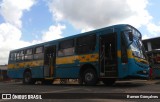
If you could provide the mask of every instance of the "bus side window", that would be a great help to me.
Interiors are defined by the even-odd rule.
[[[32,60],[33,58],[33,50],[31,49],[27,49],[25,52],[25,60]]]
[[[23,61],[24,59],[24,51],[23,50],[18,52],[17,53],[17,59],[15,60],[19,61]]]
[[[14,52],[10,53],[10,56],[9,61],[12,62],[16,61],[16,54],[17,53]]]
[[[58,57],[59,56],[67,56],[75,54],[74,53],[74,39],[69,39],[71,40],[66,40],[59,43]]]
[[[125,42],[125,41],[121,35],[121,55],[122,63],[127,63],[128,60],[127,55],[127,48]]]
[[[43,51],[44,47],[42,46],[37,47],[35,48],[34,59],[43,59],[44,58],[44,54]]]
[[[76,53],[79,54],[84,54],[93,52],[95,50],[96,42],[96,35],[88,35],[90,36],[85,36],[77,38],[76,41]]]
[[[16,61],[19,61],[20,59],[20,52],[17,52],[16,57]]]

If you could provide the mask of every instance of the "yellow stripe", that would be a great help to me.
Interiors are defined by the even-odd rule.
[[[84,55],[73,56],[65,57],[58,57],[56,60],[56,64],[68,64],[75,63],[75,61],[84,62],[91,62],[98,61],[99,55],[97,54],[88,54]]]
[[[132,51],[133,50],[129,50],[128,48],[127,53],[128,58],[133,58]],[[121,57],[121,50],[118,50],[117,53],[117,55],[120,59]]]
[[[148,64],[150,63],[146,60],[139,58],[135,57],[134,59],[138,62]]]
[[[128,49],[127,52],[128,58],[134,58],[132,54],[132,50]]]
[[[56,64],[69,64],[74,63],[74,61],[76,57],[74,56],[70,56],[68,57],[60,57],[56,59]]]
[[[79,60],[79,62],[91,62],[98,61],[99,57],[99,55],[97,54],[87,54],[89,55],[84,55],[78,56],[77,55],[76,60]]]
[[[149,64],[149,62],[147,60],[133,56],[132,52],[133,51],[128,49],[127,51],[128,55],[128,58],[133,58],[138,62],[142,63]]]
[[[118,50],[117,53],[118,57],[121,58],[121,50]]]
[[[44,61],[42,60],[39,60],[35,61],[23,62],[19,62],[18,64],[18,62],[13,64],[9,64],[8,67],[10,69],[17,68],[30,67],[42,66]]]
[[[75,56],[61,57],[57,57],[56,60],[56,64],[68,64],[75,63],[75,61],[84,62],[91,62],[98,61],[99,57],[98,53],[96,54],[91,54],[81,55]],[[15,68],[19,68],[30,67],[43,66],[44,60],[40,60],[36,61],[22,62],[18,63],[18,62],[13,64],[9,64],[8,67],[10,69]]]

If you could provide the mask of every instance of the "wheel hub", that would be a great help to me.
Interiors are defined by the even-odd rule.
[[[91,73],[86,73],[85,78],[85,80],[90,81],[93,79],[94,75]]]

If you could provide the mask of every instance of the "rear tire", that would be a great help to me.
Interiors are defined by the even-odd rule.
[[[30,71],[26,71],[25,73],[24,71],[23,80],[23,84],[34,84],[36,82],[32,79],[32,75]]]
[[[87,69],[86,69],[83,74],[83,80],[86,86],[87,85],[96,85],[98,81],[98,78],[96,73],[95,70],[91,69],[91,68]]]

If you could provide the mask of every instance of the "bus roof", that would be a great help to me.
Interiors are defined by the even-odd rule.
[[[135,29],[141,34],[137,29],[132,26],[128,24],[116,24],[118,25],[114,25],[102,28],[90,31],[82,33],[77,34],[70,36],[58,39],[45,42],[33,45],[32,45],[25,47],[17,49],[11,50],[11,52],[14,52],[20,50],[24,50],[32,47],[36,47],[46,45],[47,46],[55,44],[62,40],[72,39],[73,38],[87,35],[88,34],[93,34],[101,31],[105,31],[107,29],[113,29],[113,30],[117,28],[123,28],[127,26],[128,26]]]

